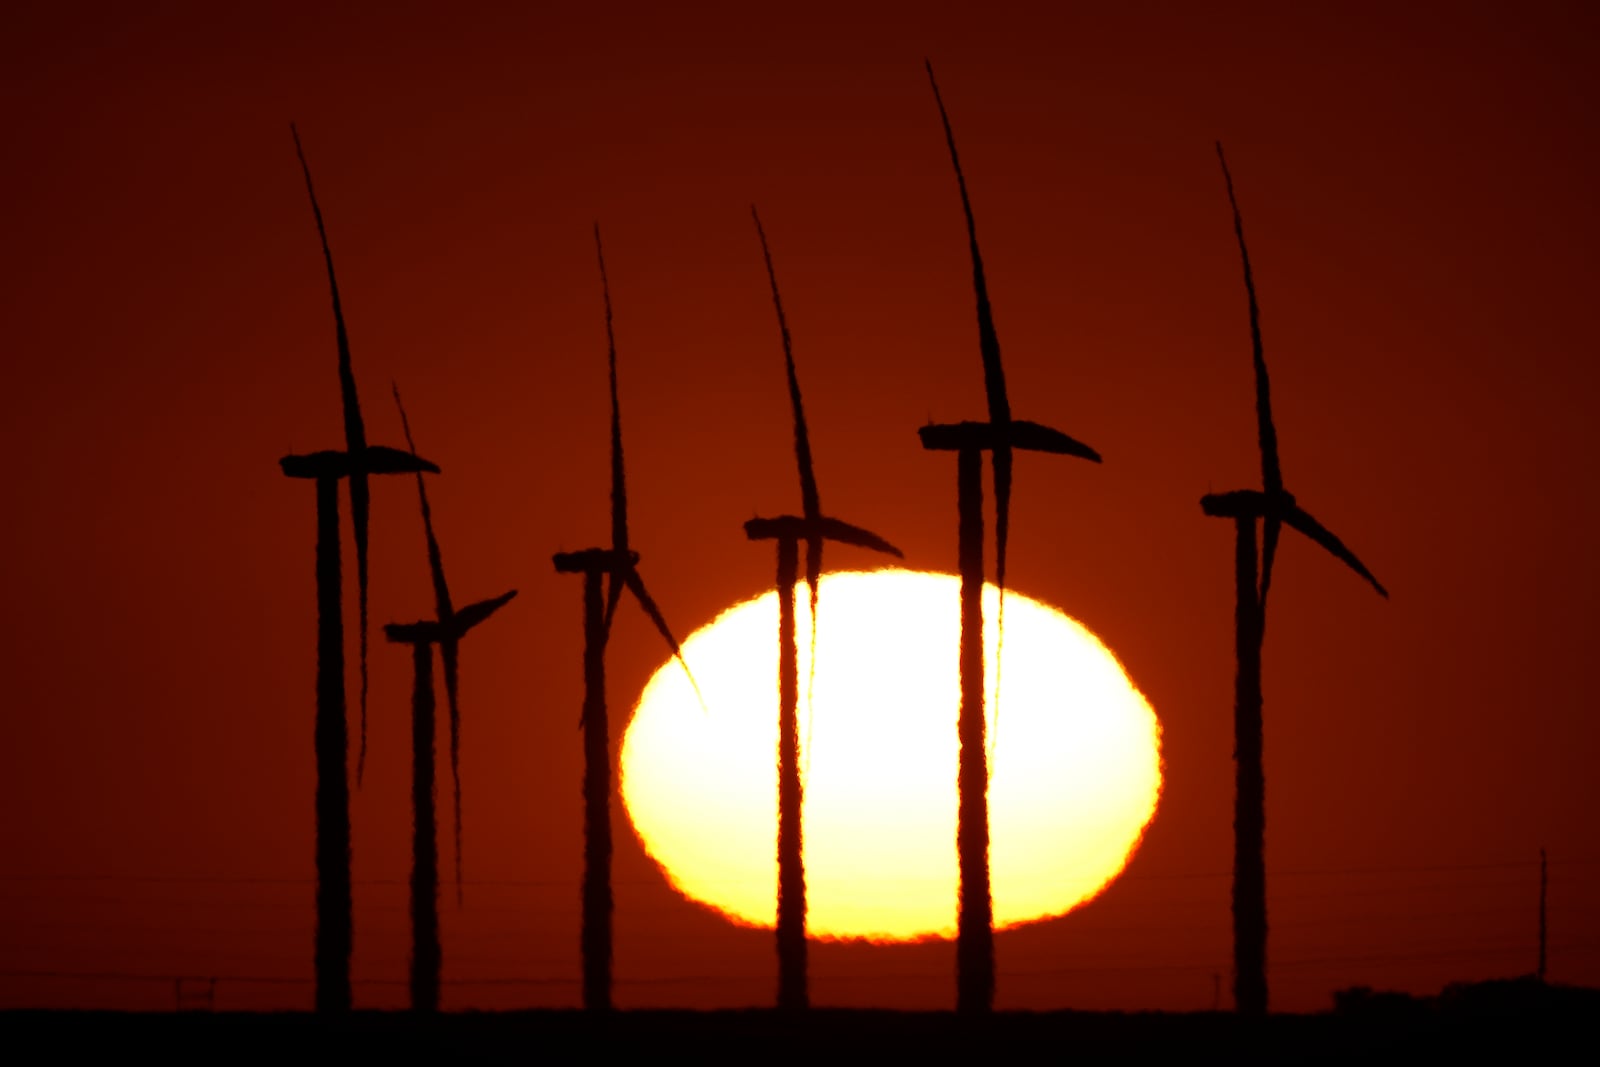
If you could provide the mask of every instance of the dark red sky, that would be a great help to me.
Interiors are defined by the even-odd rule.
[[[107,4],[12,7],[0,46],[5,126],[0,449],[9,456],[0,763],[0,971],[127,975],[124,979],[0,978],[0,1005],[171,1006],[170,974],[281,977],[219,984],[217,1006],[309,1005],[312,919],[313,498],[276,459],[341,443],[334,345],[324,277],[287,123],[298,121],[329,221],[371,439],[400,442],[387,384],[400,381],[423,452],[446,468],[430,491],[457,600],[518,588],[522,596],[464,646],[467,905],[444,908],[446,1007],[578,1003],[580,588],[549,557],[606,537],[604,336],[589,226],[604,226],[616,311],[636,543],[655,594],[685,633],[770,583],[771,550],[745,542],[743,520],[796,504],[781,358],[747,205],[760,204],[784,287],[828,509],[885,533],[924,569],[954,568],[953,463],[920,450],[916,427],[984,412],[960,209],[921,60],[934,60],[969,174],[1016,411],[1095,445],[1104,467],[1021,457],[1014,500],[1013,585],[1082,619],[1116,651],[1163,719],[1167,784],[1158,817],[1124,878],[1081,913],[999,937],[999,1007],[1206,1008],[1229,963],[1233,535],[1197,507],[1203,492],[1258,484],[1244,295],[1213,140],[1226,143],[1252,244],[1285,473],[1300,501],[1343,536],[1393,592],[1389,603],[1298,537],[1284,541],[1264,661],[1273,1004],[1311,1011],[1352,983],[1416,990],[1533,969],[1538,846],[1551,850],[1551,977],[1600,983],[1600,778],[1592,677],[1596,560],[1597,29],[1586,4],[1326,5],[1288,15],[1282,5],[1118,5],[1115,15],[1029,7],[537,5],[537,13],[422,5],[160,5],[156,15]],[[739,929],[675,896],[626,830],[617,857],[618,999],[622,1006],[767,1004],[775,972],[771,934]],[[358,1004],[404,1002],[409,657],[374,641],[370,775],[353,802]],[[822,946],[811,960],[817,1002],[945,1008],[953,1001],[953,948]],[[430,604],[413,492],[395,479],[374,490],[373,623],[423,616]],[[624,611],[609,652],[618,719],[663,655],[638,613]]]

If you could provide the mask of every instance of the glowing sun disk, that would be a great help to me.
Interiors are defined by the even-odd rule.
[[[796,598],[802,764],[805,769],[804,850],[811,936],[897,940],[955,935],[958,881],[956,852],[959,580],[952,575],[886,570],[826,574],[821,585],[814,697],[807,717],[810,609],[803,583]],[[1113,655],[1084,626],[1046,605],[1009,590],[997,731],[994,708],[997,589],[985,588],[985,628],[990,740],[990,856],[995,925],[1004,927],[1060,915],[1097,895],[1123,868],[1155,811],[1161,783],[1158,721]],[[778,596],[773,591],[730,608],[683,643],[684,654],[707,701],[703,709],[676,661],[662,665],[645,688],[623,741],[621,763],[623,803],[645,847],[680,891],[744,924],[772,927],[776,917],[777,642]]]

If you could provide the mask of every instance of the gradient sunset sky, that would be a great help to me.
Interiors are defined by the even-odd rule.
[[[329,227],[371,441],[402,443],[388,385],[404,390],[419,450],[444,468],[428,490],[457,602],[518,588],[521,596],[463,646],[466,905],[443,898],[445,1008],[577,1005],[580,830],[581,583],[553,572],[551,553],[603,543],[608,530],[605,335],[590,227],[603,227],[615,308],[634,543],[647,581],[681,636],[771,584],[771,548],[746,542],[743,521],[797,505],[782,357],[748,205],[759,205],[785,295],[826,509],[884,534],[923,570],[955,569],[954,463],[920,449],[916,427],[985,413],[960,203],[922,61],[933,60],[968,173],[1015,412],[1094,444],[1104,466],[1018,457],[1009,568],[1011,587],[1070,612],[1111,647],[1161,717],[1166,780],[1159,812],[1123,877],[1080,912],[998,936],[998,1008],[1200,1009],[1229,1004],[1234,533],[1199,510],[1203,493],[1259,485],[1245,294],[1213,140],[1225,143],[1250,239],[1286,483],[1389,587],[1388,602],[1302,538],[1286,534],[1276,566],[1264,657],[1270,948],[1274,1008],[1317,1011],[1350,984],[1433,992],[1449,981],[1529,973],[1535,965],[1539,847],[1550,853],[1551,979],[1600,985],[1600,723],[1592,681],[1600,586],[1595,292],[1600,276],[1600,13],[1590,4],[657,5],[51,4],[10,7],[0,53],[5,120],[0,451],[11,457],[0,549],[11,607],[0,622],[0,1006],[171,1007],[173,975],[219,976],[216,1007],[308,1007],[313,923],[314,494],[278,473],[280,455],[342,446],[336,358],[325,276],[288,125],[298,123]],[[357,1006],[400,1006],[405,995],[410,663],[376,628],[432,610],[413,484],[384,478],[373,487],[371,748],[365,786],[353,796]],[[772,933],[738,927],[675,894],[628,830],[618,807],[616,999],[621,1007],[767,1005],[776,981]],[[953,945],[817,945],[811,963],[816,1004],[943,1008],[954,1002]],[[622,611],[608,653],[614,735],[665,651],[642,615]]]

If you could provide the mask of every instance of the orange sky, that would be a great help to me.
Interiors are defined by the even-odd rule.
[[[467,902],[443,907],[446,1008],[578,1003],[580,587],[549,560],[607,535],[604,334],[589,226],[603,225],[614,297],[636,546],[654,593],[683,633],[770,583],[771,549],[745,541],[743,520],[797,505],[780,353],[748,205],[760,204],[790,315],[826,508],[885,534],[928,570],[955,567],[954,463],[920,450],[916,427],[984,413],[960,206],[921,61],[935,62],[968,172],[1016,412],[1093,444],[1104,467],[1024,455],[1017,463],[1010,570],[1014,587],[1070,611],[1114,648],[1162,718],[1167,779],[1161,810],[1123,880],[1077,915],[998,936],[998,1007],[1208,1008],[1230,962],[1232,529],[1199,513],[1202,493],[1258,484],[1244,295],[1213,140],[1226,143],[1252,246],[1287,485],[1386,583],[1389,602],[1296,536],[1279,552],[1264,667],[1273,1006],[1312,1011],[1352,983],[1416,990],[1533,969],[1538,847],[1551,850],[1551,978],[1600,984],[1599,728],[1587,665],[1594,639],[1596,486],[1597,17],[1585,4],[1366,6],[1338,13],[1142,4],[1075,16],[1045,6],[817,5],[776,15],[746,5],[443,7],[164,5],[158,17],[109,6],[26,3],[0,39],[5,120],[0,447],[12,460],[1,542],[8,593],[0,738],[0,1005],[171,1006],[171,975],[221,975],[217,1007],[309,1006],[312,920],[313,497],[276,459],[341,443],[334,345],[324,277],[287,123],[299,122],[333,240],[370,439],[400,444],[388,383],[404,388],[420,449],[446,471],[429,489],[457,602],[517,587],[522,595],[463,645]],[[410,664],[375,628],[431,606],[413,487],[388,478],[374,486],[371,766],[353,805],[357,1005],[404,1003]],[[674,894],[624,827],[617,855],[617,1002],[623,1006],[766,1004],[776,979],[771,934],[735,928]],[[953,1003],[953,947],[940,944],[813,949],[815,1002],[935,1008]],[[609,651],[614,730],[664,653],[641,615],[624,610]]]

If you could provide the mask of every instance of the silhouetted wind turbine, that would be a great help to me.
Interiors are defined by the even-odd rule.
[[[460,774],[459,645],[467,630],[488,616],[483,616],[464,626],[457,621],[482,604],[476,604],[458,614],[454,611],[443,568],[441,552],[432,526],[431,511],[422,474],[418,472],[417,479],[420,507],[425,530],[431,581],[435,597],[436,617],[440,625],[439,650],[444,672],[450,721],[450,754],[453,786],[456,884],[459,904],[462,884],[462,827]],[[416,450],[397,385],[392,387],[408,447],[415,456]],[[517,594],[513,590],[493,602],[496,608]]]
[[[442,956],[439,938],[437,836],[435,793],[435,701],[432,676],[432,646],[455,642],[517,595],[515,589],[498,597],[475,603],[450,615],[448,623],[436,620],[384,626],[389,641],[413,646],[414,685],[412,707],[413,772],[412,791],[413,823],[413,864],[410,886],[412,945],[410,976],[411,1009],[429,1012],[438,1010]]]
[[[611,492],[612,546],[555,554],[554,567],[559,572],[584,574],[585,696],[581,725],[584,735],[585,856],[581,942],[584,1007],[592,1012],[611,1009],[612,920],[610,799],[611,795],[611,758],[605,693],[604,656],[610,625],[624,588],[633,594],[688,674],[681,648],[638,573],[639,554],[629,548],[625,480],[612,311],[598,224],[595,237],[605,307],[611,403]],[[602,599],[602,576],[608,583]]]
[[[341,304],[324,224],[296,127],[290,126],[311,201],[329,277],[336,328],[339,362],[338,366],[347,455],[360,457],[366,449],[366,440]],[[370,498],[368,474],[392,472],[371,470],[357,463],[348,472],[352,517],[357,559],[360,662],[360,740],[358,754],[358,782],[364,772],[368,686],[368,553]]]
[[[298,135],[291,125],[327,267],[335,321],[347,449],[286,456],[279,462],[285,476],[315,480],[317,488],[317,530],[316,567],[318,618],[317,708],[315,735],[317,774],[317,926],[315,938],[316,1009],[323,1012],[348,1010],[351,1004],[349,966],[352,944],[349,806],[338,499],[338,480],[349,479],[355,527],[361,607],[362,755],[365,747],[368,476],[439,470],[435,465],[408,452],[365,443],[347,336],[327,234]]]
[[[458,749],[459,742],[456,668],[459,643],[466,633],[516,596],[516,589],[456,611],[452,607],[423,479],[419,471],[417,480],[437,615],[435,620],[385,626],[389,641],[412,645],[414,672],[412,737],[413,741],[413,862],[410,903],[413,941],[410,980],[412,1010],[432,1012],[438,1010],[442,956],[439,939],[437,837],[435,807],[435,704],[432,673],[432,647],[438,645],[444,665],[452,720],[452,764],[455,774],[456,869],[458,901],[461,883],[461,830]],[[394,391],[409,448],[416,451],[397,386]]]
[[[806,920],[807,912],[802,823],[803,793],[799,766],[798,677],[794,598],[798,567],[798,544],[803,540],[807,545],[805,578],[809,590],[811,617],[811,661],[813,678],[815,670],[818,594],[824,540],[833,540],[900,557],[902,552],[874,533],[822,514],[791,342],[768,245],[754,205],[751,212],[758,233],[781,334],[789,393],[793,411],[795,448],[802,498],[802,515],[752,519],[744,525],[749,540],[776,540],[778,549],[780,737],[778,759],[778,856],[779,876],[777,932],[779,967],[778,1006],[788,1010],[808,1007]]]
[[[930,64],[926,64],[957,179],[968,233],[989,421],[923,426],[918,432],[925,449],[958,452],[958,551],[961,576],[961,699],[958,732],[960,738],[958,848],[960,875],[957,960],[958,970],[957,1011],[986,1012],[992,1008],[994,985],[992,906],[988,861],[987,768],[982,594],[983,588],[982,452],[992,453],[996,503],[996,567],[1002,622],[1013,450],[1019,449],[1067,455],[1100,463],[1098,452],[1061,432],[1036,423],[1012,419],[972,210],[951,127]]]
[[[1261,650],[1264,633],[1264,611],[1281,524],[1299,531],[1353,569],[1387,599],[1387,591],[1343,543],[1305,511],[1284,488],[1270,404],[1269,381],[1263,353],[1257,300],[1242,224],[1230,174],[1219,142],[1216,147],[1223,171],[1241,256],[1248,299],[1256,393],[1256,406],[1264,488],[1205,495],[1200,502],[1205,515],[1233,519],[1236,527],[1236,643],[1238,660],[1235,718],[1236,796],[1233,898],[1234,948],[1234,996],[1238,1012],[1262,1016],[1267,1012],[1266,945],[1267,930],[1264,852],[1264,779],[1262,741]],[[1256,519],[1263,520],[1262,551],[1258,573]]]

